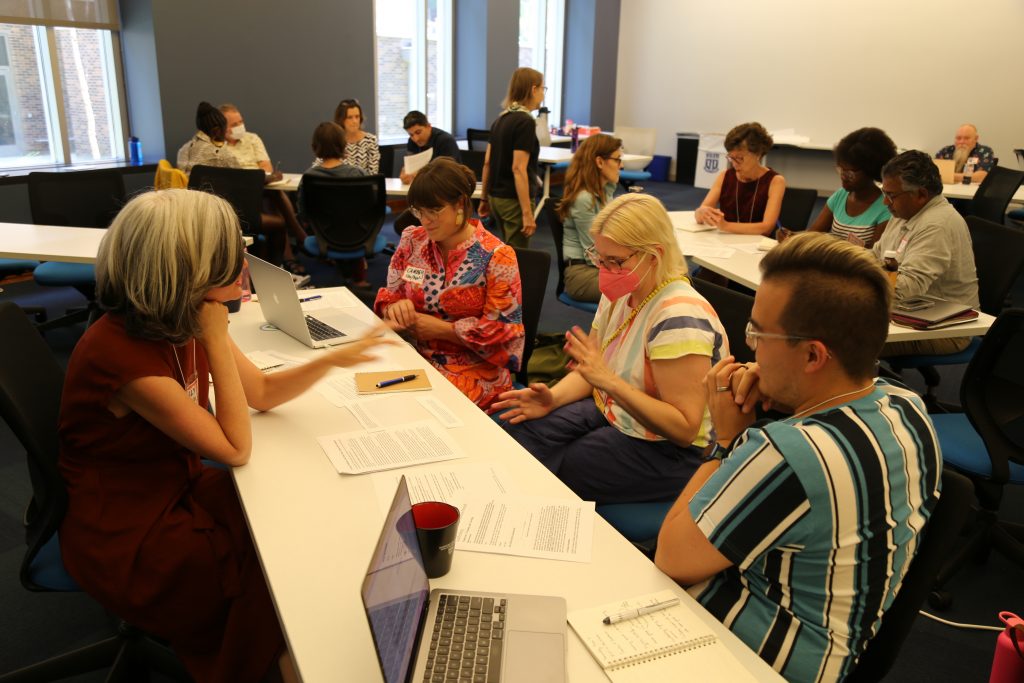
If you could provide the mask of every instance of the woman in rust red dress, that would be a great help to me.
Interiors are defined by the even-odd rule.
[[[60,418],[60,468],[68,489],[68,509],[59,533],[66,568],[84,590],[115,615],[169,642],[196,681],[254,681],[296,678],[271,601],[228,471],[203,465],[201,457],[232,466],[246,464],[251,453],[250,407],[265,411],[305,391],[331,367],[362,362],[379,339],[366,338],[287,371],[263,376],[230,339],[225,301],[239,298],[243,248],[237,219],[230,205],[214,195],[191,190],[169,190],[138,195],[121,211],[102,241],[97,262],[97,297],[106,314],[87,330],[72,354],[65,381]],[[207,410],[210,375],[216,392],[216,416]]]

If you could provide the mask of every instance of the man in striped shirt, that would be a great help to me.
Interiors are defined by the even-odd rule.
[[[838,681],[850,673],[899,589],[939,495],[941,458],[934,430],[919,397],[874,379],[875,362],[887,335],[891,293],[884,275],[867,251],[819,233],[797,235],[767,254],[762,263],[763,283],[757,292],[746,339],[758,362],[745,367],[726,357],[705,378],[705,390],[717,437],[717,448],[694,476],[666,518],[659,536],[656,562],[772,666],[790,681]],[[784,420],[754,424],[754,407],[760,402],[792,415]]]

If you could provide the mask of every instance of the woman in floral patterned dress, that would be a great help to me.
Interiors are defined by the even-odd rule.
[[[449,158],[437,158],[418,173],[409,189],[408,200],[420,225],[406,229],[389,266],[387,286],[379,290],[374,307],[377,314],[395,323],[403,334],[412,338],[421,354],[477,405],[485,409],[503,392],[512,388],[512,374],[520,368],[525,338],[521,307],[522,291],[515,252],[473,219],[471,197],[477,184],[473,171]]]

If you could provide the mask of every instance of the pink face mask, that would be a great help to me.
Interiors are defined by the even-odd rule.
[[[639,286],[640,278],[636,273],[636,269],[614,273],[604,268],[599,268],[599,288],[603,295],[613,302],[633,292]]]

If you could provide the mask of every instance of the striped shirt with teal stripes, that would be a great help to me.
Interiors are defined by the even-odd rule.
[[[691,514],[710,542],[735,565],[689,590],[701,603],[789,681],[841,681],[878,628],[882,614],[891,605],[918,546],[920,534],[938,499],[942,458],[932,424],[919,397],[879,380],[873,392],[863,398],[798,419],[788,419],[750,428],[738,440],[729,456],[690,502]]]

